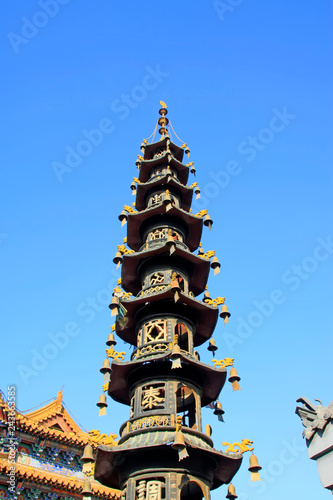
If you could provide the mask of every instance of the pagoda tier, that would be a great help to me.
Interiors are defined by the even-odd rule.
[[[179,298],[175,303],[174,298],[175,291],[170,287],[165,290],[130,300],[121,299],[121,303],[127,311],[126,321],[116,321],[116,332],[121,339],[134,345],[138,345],[137,333],[139,329],[139,325],[145,321],[147,317],[157,318],[166,316],[184,318],[191,326],[191,330],[193,333],[193,347],[200,345],[211,337],[218,318],[218,310],[217,306],[210,306],[178,290]],[[172,332],[172,337],[174,336],[174,332]]]
[[[127,405],[131,404],[131,395],[137,388],[145,385],[149,382],[155,381],[158,385],[165,384],[165,380],[178,378],[169,388],[170,392],[169,398],[176,397],[178,387],[179,383],[195,385],[201,394],[199,402],[200,406],[206,406],[217,399],[225,383],[227,372],[226,368],[217,369],[199,362],[196,358],[183,351],[179,355],[182,368],[177,368],[176,373],[172,367],[172,362],[170,361],[171,350],[166,354],[157,355],[158,349],[152,351],[140,356],[141,360],[123,363],[113,362],[112,367],[111,379],[109,383],[108,393],[114,400]],[[147,364],[147,360],[154,354],[154,361],[159,364]],[[139,348],[133,355],[140,355]],[[172,411],[170,414],[169,426],[171,422]],[[153,347],[162,347],[156,343]],[[159,410],[166,414],[168,410]],[[196,424],[197,429],[201,427],[201,425]],[[170,408],[175,407],[171,403]],[[156,372],[159,374],[157,379]]]
[[[155,193],[159,194],[159,188],[162,192],[168,189],[180,200],[180,207],[187,212],[190,208],[193,194],[193,190],[181,183],[175,178],[171,176],[171,173],[153,177],[148,181],[144,183],[137,183],[135,208],[140,211],[146,209],[148,203],[147,201],[152,192],[154,195]]]
[[[127,485],[127,492],[132,497],[130,487],[135,495],[139,480],[158,479],[162,477],[166,479],[165,484],[170,498],[177,498],[176,494],[184,483],[179,479],[185,476],[188,482],[197,482],[203,490],[209,483],[211,491],[223,484],[228,484],[237,472],[242,462],[242,454],[227,454],[216,450],[198,433],[187,429],[183,431],[185,444],[191,449],[191,458],[186,458],[179,462],[175,456],[175,451],[170,446],[174,441],[176,427],[167,431],[153,431],[149,429],[142,430],[135,437],[121,439],[116,447],[100,446],[98,452],[95,469],[95,478],[106,486],[123,489],[129,477],[133,480]],[[141,475],[137,474],[138,464],[145,473]],[[149,447],[149,454],[146,452]]]
[[[180,208],[173,206],[169,209],[163,202],[158,205],[135,213],[128,213],[127,232],[127,245],[132,249],[136,251],[141,251],[146,243],[152,240],[149,238],[154,238],[154,232],[158,231],[164,228],[167,230],[172,229],[180,234],[180,241],[184,242],[191,252],[195,251],[199,246],[201,238],[203,222],[201,217],[191,214]]]
[[[164,151],[159,154],[159,156],[154,159],[150,160],[145,160],[141,161],[139,177],[138,178],[141,183],[144,183],[155,176],[166,174],[177,175],[179,182],[185,185],[188,179],[189,173],[189,167],[174,158],[168,151]]]
[[[189,292],[196,296],[202,293],[206,286],[210,268],[210,264],[209,260],[195,255],[188,251],[183,243],[174,240],[174,252],[170,256],[170,246],[166,238],[149,242],[147,250],[132,254],[124,255],[122,264],[121,283],[123,289],[136,295],[140,292],[143,296],[150,291],[153,292],[156,287],[160,287],[168,283],[171,284],[172,278],[172,273],[176,271],[178,274],[184,272],[189,278]],[[154,276],[157,272],[161,273],[155,278]]]
[[[159,155],[161,151],[167,150],[168,147],[173,155],[178,162],[182,162],[183,158],[184,150],[180,147],[173,143],[169,138],[170,137],[166,137],[154,143],[148,144],[145,146],[144,157],[145,160],[152,160],[155,155]]]

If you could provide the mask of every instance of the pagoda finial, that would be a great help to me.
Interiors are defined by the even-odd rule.
[[[161,108],[159,111],[159,113],[161,116],[158,121],[158,123],[161,127],[159,130],[159,134],[162,135],[162,139],[166,136],[164,135],[168,135],[168,131],[166,127],[170,121],[166,117],[167,112],[168,114],[166,102],[160,101]]]

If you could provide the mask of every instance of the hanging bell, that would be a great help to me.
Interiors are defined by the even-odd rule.
[[[171,448],[177,450],[178,452],[179,461],[180,461],[189,456],[186,447],[183,432],[182,434],[181,430],[175,433],[175,437],[174,441],[171,445]]]
[[[132,191],[132,195],[136,195],[136,183],[133,181],[130,186],[130,187]]]
[[[173,279],[171,283],[171,290],[174,296],[174,301],[176,302],[179,300],[181,288],[178,280],[177,279]]]
[[[95,404],[100,408],[99,412],[99,416],[106,415],[106,407],[108,406],[106,400],[107,402],[107,398],[105,394],[103,392],[100,397],[98,403]]]
[[[100,372],[104,374],[107,373],[111,373],[110,361],[107,357],[103,362],[101,369],[100,367]]]
[[[228,487],[228,491],[226,497],[226,498],[230,500],[234,500],[238,498],[238,496],[236,494],[235,487],[230,483]]]
[[[216,256],[213,256],[211,262],[211,267],[214,271],[214,275],[218,274],[220,271],[221,264]]]
[[[168,246],[169,250],[169,255],[172,255],[176,249],[175,243],[175,239],[173,237],[171,233],[171,230],[169,230],[167,239],[166,244]]]
[[[168,191],[167,190],[163,197],[163,203],[166,207],[166,211],[170,210],[172,207],[172,199]]]
[[[83,455],[81,457],[81,461],[85,463],[86,462],[94,462],[93,449],[91,445],[89,444],[87,444],[84,449]]]
[[[82,496],[83,496],[87,497],[92,496],[91,482],[90,481],[88,478],[85,478],[85,479],[82,491]]]
[[[240,377],[238,376],[237,371],[233,366],[230,370],[229,382],[233,383],[232,384],[233,391],[241,390],[241,389],[238,382],[240,381]]]
[[[181,350],[178,344],[174,344],[171,351],[170,358],[172,361],[171,369],[182,368],[181,361]]]
[[[188,156],[189,158],[190,154],[190,150],[188,146],[186,145],[184,150],[185,152]]]
[[[224,319],[224,324],[227,324],[229,322],[229,318],[231,315],[229,311],[228,312],[228,307],[224,304],[223,303],[221,310],[220,317]]]
[[[190,168],[190,172],[195,175],[196,173],[196,169],[194,165],[193,164]]]
[[[213,358],[215,355],[215,351],[219,348],[216,345],[215,341],[212,337],[209,341],[209,347],[208,345],[207,350],[212,352],[213,354]]]
[[[204,249],[201,247],[199,247],[198,250],[198,254],[199,256],[203,256],[205,253]]]
[[[127,212],[124,210],[119,214],[118,218],[121,222],[122,227],[127,221],[128,217],[128,216]]]
[[[225,413],[222,407],[222,404],[218,401],[217,400],[214,407],[214,411],[213,413],[218,416],[218,420],[222,422],[224,422],[223,415]]]
[[[117,269],[118,269],[123,260],[122,255],[120,251],[117,251],[113,259],[113,261],[116,265],[117,263]]]
[[[210,231],[213,223],[213,220],[211,218],[207,213],[204,218],[203,225],[204,223],[204,225],[209,227],[209,229]]]
[[[141,163],[142,160],[139,158],[138,158],[135,163],[135,164],[139,170]]]
[[[111,310],[111,316],[113,316],[118,315],[118,314],[120,307],[120,302],[118,297],[114,296],[113,296],[110,303],[109,307]]]
[[[200,189],[197,185],[194,190],[194,192],[196,195],[196,199],[199,199],[200,197],[201,190]]]
[[[115,337],[113,333],[111,332],[109,335],[107,340],[106,343],[107,346],[112,346],[116,345],[117,342],[115,341]]]
[[[144,153],[145,149],[146,146],[144,142],[142,142],[140,146],[141,152]]]
[[[263,468],[259,465],[257,457],[252,453],[249,460],[250,466],[248,469],[250,471],[251,475],[251,481],[260,481],[261,479],[259,473],[259,471]]]

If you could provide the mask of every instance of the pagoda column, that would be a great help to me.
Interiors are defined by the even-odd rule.
[[[144,140],[137,162],[139,173],[131,186],[135,195],[135,209],[126,205],[119,218],[127,224],[126,246],[120,246],[114,260],[118,265],[122,263],[121,286],[115,290],[110,307],[116,317],[115,330],[120,339],[134,346],[130,361],[123,361],[113,355],[110,378],[107,388],[109,396],[115,401],[129,406],[129,419],[120,427],[120,438],[116,446],[99,446],[95,467],[95,478],[104,485],[123,490],[123,500],[169,500],[210,498],[210,490],[230,482],[241,465],[242,453],[227,453],[214,449],[210,426],[203,426],[201,408],[216,402],[226,380],[227,373],[226,366],[222,363],[214,367],[201,362],[196,348],[211,339],[218,319],[220,301],[211,300],[206,291],[203,300],[196,298],[205,291],[211,265],[215,269],[220,265],[215,257],[211,264],[208,256],[201,251],[194,253],[199,247],[203,225],[211,227],[212,221],[205,210],[196,215],[191,213],[192,195],[201,192],[196,184],[187,185],[189,174],[196,172],[192,163],[183,163],[184,152],[189,152],[186,145],[178,146],[170,140],[166,105],[159,110],[160,140],[150,144]],[[229,314],[225,305],[221,316],[227,318]]]

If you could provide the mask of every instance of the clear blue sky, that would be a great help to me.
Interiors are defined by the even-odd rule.
[[[109,400],[108,417],[98,418],[96,403],[101,391],[102,378],[99,369],[105,356],[105,341],[112,323],[107,305],[117,276],[112,258],[125,233],[117,218],[123,206],[134,201],[129,186],[137,172],[135,162],[142,139],[152,134],[157,118],[160,98],[168,104],[169,116],[178,135],[189,144],[203,198],[196,211],[206,207],[214,221],[213,230],[203,232],[203,249],[215,249],[222,264],[221,273],[208,281],[211,296],[224,296],[232,314],[229,325],[218,324],[214,337],[219,348],[217,358],[234,357],[243,390],[233,394],[228,383],[221,398],[225,411],[225,424],[220,424],[208,409],[203,409],[204,423],[212,424],[215,448],[221,448],[221,442],[252,438],[265,477],[260,487],[249,484],[248,457],[234,481],[240,500],[294,498],[327,498],[329,493],[320,486],[316,464],[308,459],[300,421],[294,413],[297,397],[321,398],[326,405],[332,401],[332,272],[333,268],[332,185],[332,2],[239,0],[213,1],[121,2],[64,0],[8,2],[1,17],[2,57],[1,141],[2,150],[0,242],[1,276],[2,390],[9,384],[17,384],[17,406],[24,411],[55,396],[64,383],[64,402],[85,428],[117,433],[121,422],[128,418],[128,409]],[[55,335],[67,329],[62,348],[54,346]],[[200,350],[203,361],[211,362],[205,345]],[[213,498],[224,498],[227,488],[221,488]],[[46,352],[50,359],[38,362],[34,359]],[[117,347],[129,351],[120,340]]]

